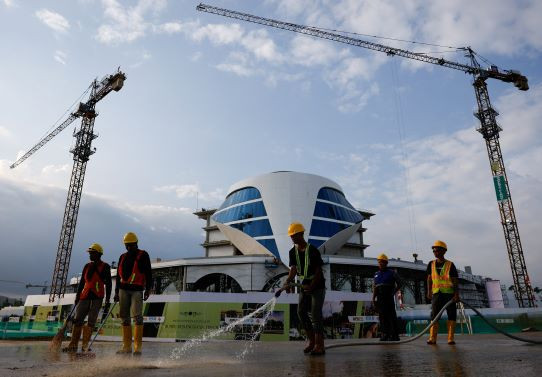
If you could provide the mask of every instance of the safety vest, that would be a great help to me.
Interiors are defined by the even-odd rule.
[[[103,298],[105,295],[105,285],[101,275],[105,267],[105,262],[100,261],[95,264],[95,270],[94,268],[91,274],[91,266],[93,262],[88,263],[85,267],[84,271],[84,275],[85,283],[82,291],[80,297],[81,300],[84,300],[88,298],[90,292],[94,293],[97,298]]]
[[[304,254],[304,270],[302,274],[301,271],[301,266],[299,254],[297,244],[295,247],[296,256],[297,268],[297,274],[302,282],[304,279],[310,280],[314,278],[314,275],[308,275],[309,259],[310,244],[307,243]]]
[[[434,294],[439,292],[444,293],[454,293],[453,283],[450,274],[450,270],[453,262],[446,260],[439,274],[436,267],[436,260],[434,260],[432,264],[431,276],[432,282],[432,291]]]
[[[124,253],[121,257],[118,269],[118,273],[120,277],[121,284],[127,284],[140,286],[144,287],[146,282],[145,274],[141,273],[139,268],[138,263],[144,252],[143,250],[138,250],[133,266],[132,271],[128,279],[124,279],[123,269],[124,259],[128,253]]]

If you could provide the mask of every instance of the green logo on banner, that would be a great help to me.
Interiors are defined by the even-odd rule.
[[[505,179],[504,175],[493,176],[494,183],[497,199],[500,202],[508,199],[509,197],[508,193],[506,189]]]

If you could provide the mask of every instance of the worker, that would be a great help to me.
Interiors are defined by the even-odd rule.
[[[122,321],[122,325],[123,343],[122,348],[116,353],[123,354],[132,354],[132,331],[131,318],[134,317],[135,325],[133,334],[134,342],[134,346],[133,355],[141,355],[142,347],[143,325],[143,301],[148,300],[152,286],[152,273],[150,259],[147,252],[138,248],[138,238],[133,232],[129,232],[124,235],[123,241],[127,251],[120,256],[118,263],[114,301],[120,303],[119,313]]]
[[[427,272],[427,297],[431,302],[432,306],[431,313],[431,321],[435,318],[438,313],[449,301],[453,299],[453,303],[447,307],[447,318],[448,344],[452,345],[455,344],[454,338],[456,319],[456,303],[460,300],[458,288],[458,274],[455,265],[450,261],[445,259],[444,256],[447,251],[447,246],[445,242],[438,240],[431,246],[436,259],[428,263]],[[427,344],[436,344],[438,331],[438,321],[430,328],[430,335]]]
[[[374,276],[373,293],[372,300],[373,306],[378,310],[380,326],[381,341],[399,341],[399,335],[394,297],[396,293],[402,288],[402,282],[396,271],[387,268],[388,262],[388,258],[386,254],[382,253],[377,258],[379,269]]]
[[[104,315],[109,309],[109,303],[112,289],[111,272],[110,265],[102,261],[103,249],[101,245],[97,243],[93,243],[87,250],[89,256],[90,262],[84,266],[79,283],[75,300],[76,312],[73,323],[71,342],[63,350],[66,352],[77,352],[79,339],[82,332],[82,351],[87,352],[91,335],[97,320],[98,315],[105,297]],[[87,324],[83,326],[85,317],[87,317]]]
[[[289,274],[282,288],[280,288],[288,293],[292,292],[292,283],[297,275],[301,283],[299,291],[298,308],[297,312],[302,326],[306,332],[309,344],[304,348],[304,353],[314,355],[322,355],[325,353],[322,309],[325,297],[325,280],[322,269],[323,262],[319,250],[305,241],[304,236],[305,227],[300,223],[292,223],[288,229],[288,233],[294,245],[289,252],[289,265],[290,269]]]

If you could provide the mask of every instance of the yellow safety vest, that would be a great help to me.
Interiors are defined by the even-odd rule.
[[[302,282],[304,279],[311,280],[314,278],[314,275],[308,275],[309,262],[310,260],[309,258],[310,244],[307,243],[304,253],[304,270],[302,274],[301,269],[301,267],[300,258],[297,245],[295,245],[296,258],[297,266],[297,274]]]
[[[433,294],[440,292],[443,293],[454,293],[453,283],[450,275],[450,271],[452,262],[446,260],[439,274],[436,267],[436,260],[434,260],[432,264],[431,274],[432,284],[432,290]]]

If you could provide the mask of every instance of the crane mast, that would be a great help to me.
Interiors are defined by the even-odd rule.
[[[77,111],[72,114],[47,136],[42,139],[33,147],[13,164],[12,169],[29,157],[76,119],[82,117],[80,129],[74,131],[75,145],[70,151],[73,155],[74,162],[68,192],[60,235],[49,297],[49,301],[53,302],[57,298],[63,297],[65,292],[68,272],[80,203],[87,163],[90,157],[96,151],[92,147],[92,142],[97,136],[93,131],[95,119],[97,115],[95,108],[97,103],[112,91],[120,91],[127,76],[120,70],[113,75],[108,75],[100,81],[94,80],[92,84],[89,98],[86,103],[80,103]]]
[[[516,219],[500,146],[499,135],[501,129],[497,123],[496,118],[498,114],[491,105],[486,80],[490,78],[512,83],[520,90],[525,91],[529,89],[527,78],[517,71],[511,70],[500,71],[497,67],[493,66],[488,69],[482,68],[476,59],[474,51],[470,47],[464,48],[471,61],[471,65],[455,62],[421,53],[414,52],[367,41],[313,27],[280,21],[199,3],[196,9],[204,12],[290,31],[385,53],[390,56],[398,56],[458,70],[474,76],[473,84],[477,100],[478,110],[475,115],[479,119],[481,126],[477,129],[485,139],[492,175],[494,182],[502,225],[514,282],[514,293],[520,307],[535,307],[535,299],[528,275],[520,239],[518,225]]]

